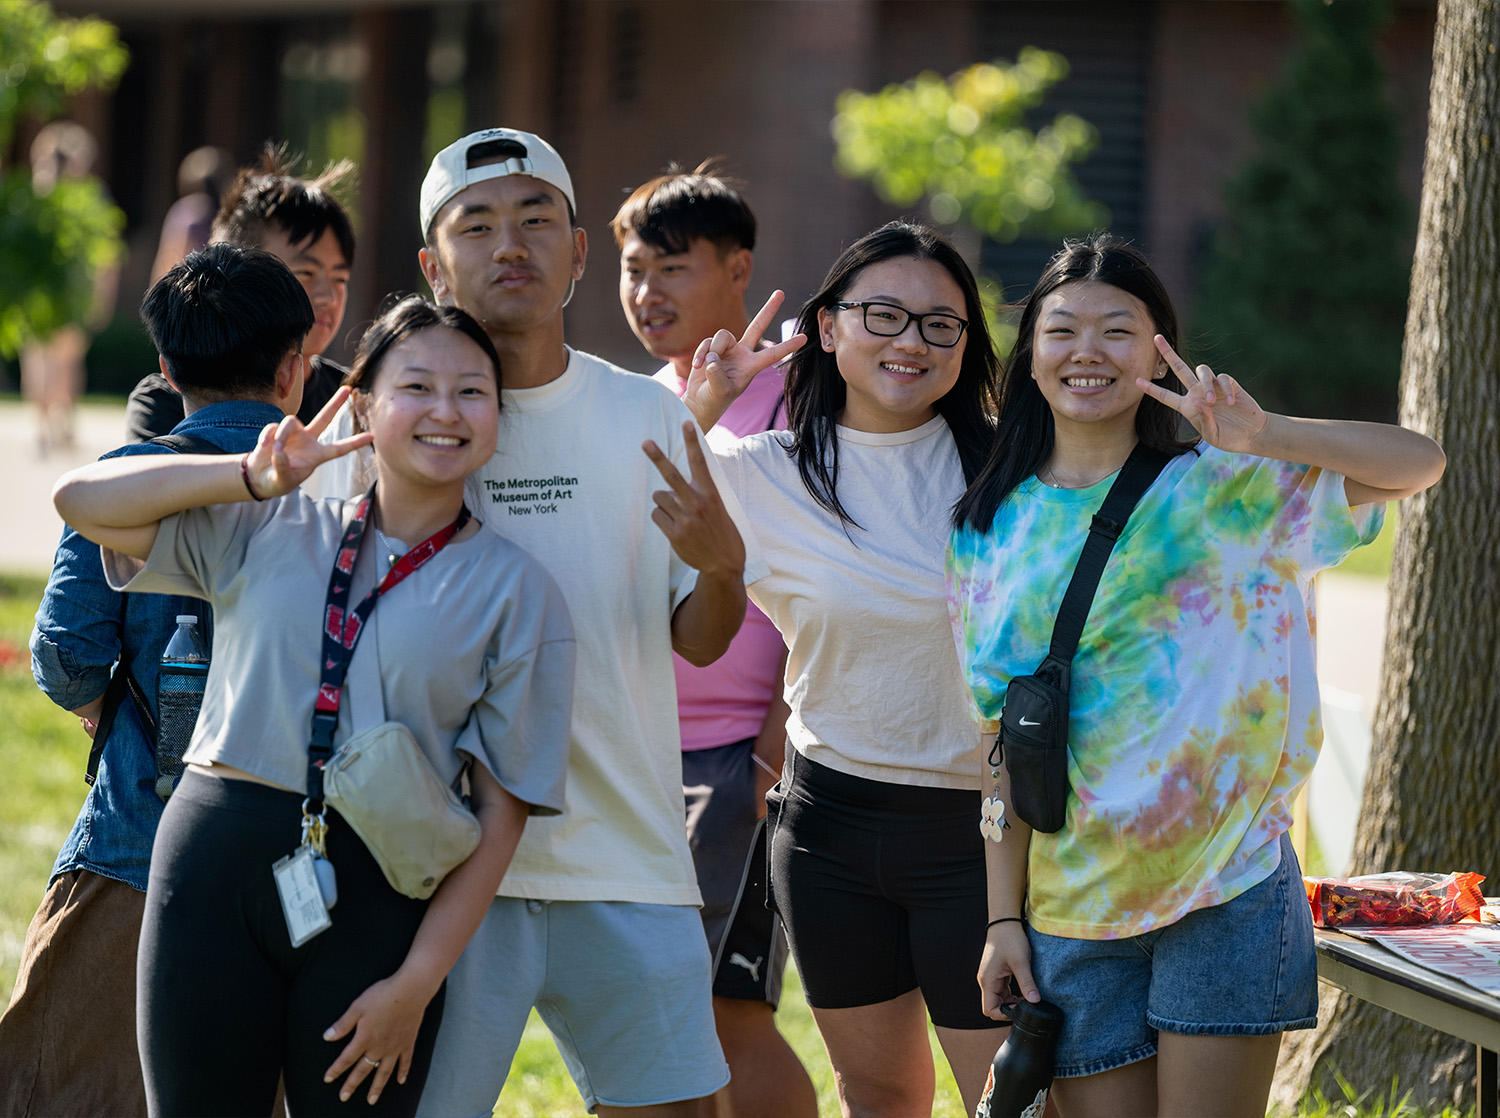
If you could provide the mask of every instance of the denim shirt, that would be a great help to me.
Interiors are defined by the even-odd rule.
[[[123,659],[144,692],[154,719],[159,662],[180,613],[207,613],[206,603],[165,595],[118,593],[107,586],[99,548],[70,528],[65,528],[38,612],[30,643],[34,678],[43,693],[70,712],[104,695],[116,657]],[[122,702],[102,752],[97,777],[54,864],[53,875],[83,868],[145,891],[153,842],[164,805],[155,792],[156,766],[151,743],[128,696]],[[172,432],[203,437],[231,454],[251,451],[264,424],[279,422],[284,413],[269,403],[228,400],[199,409],[176,426]],[[103,458],[172,451],[144,442],[109,452]],[[85,749],[77,760],[81,778]]]

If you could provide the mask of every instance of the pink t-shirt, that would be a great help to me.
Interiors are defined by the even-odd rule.
[[[768,709],[782,683],[778,672],[784,648],[781,636],[769,619],[752,603],[748,603],[744,623],[723,656],[707,667],[695,667],[673,653],[683,751],[693,751],[731,744],[760,734]],[[742,437],[785,426],[785,412],[780,406],[784,382],[784,370],[773,366],[757,375],[743,394],[729,408],[713,430]],[[681,396],[686,386],[669,363],[653,377]]]

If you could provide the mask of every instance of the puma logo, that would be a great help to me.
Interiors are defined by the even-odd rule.
[[[758,956],[754,963],[739,952],[733,952],[730,957],[729,962],[733,965],[741,966],[749,972],[753,981],[759,982],[759,972],[765,956]]]

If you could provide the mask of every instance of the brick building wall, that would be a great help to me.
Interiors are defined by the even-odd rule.
[[[944,74],[1029,42],[1073,56],[1075,74],[1042,111],[1047,117],[1071,97],[1098,105],[1096,122],[1115,149],[1110,166],[1081,169],[1127,200],[1115,203],[1181,303],[1190,304],[1205,247],[1222,213],[1222,186],[1250,150],[1247,108],[1280,67],[1293,29],[1281,0],[919,0],[515,0],[436,4],[430,0],[212,0],[56,0],[59,10],[92,10],[119,21],[136,59],[118,94],[89,110],[105,137],[105,173],[129,217],[132,257],[122,283],[121,306],[138,299],[181,156],[200,143],[218,143],[245,160],[292,117],[284,62],[291,45],[309,38],[335,42],[352,59],[350,105],[363,113],[366,153],[357,215],[361,242],[348,322],[366,319],[384,291],[411,288],[416,279],[414,198],[425,164],[427,103],[436,81],[428,50],[461,50],[464,128],[502,122],[538,131],[557,144],[570,163],[590,244],[590,267],[568,312],[570,339],[630,368],[652,366],[623,323],[616,295],[616,253],[606,224],[626,191],[667,164],[720,156],[741,180],[762,224],[752,302],[781,286],[792,308],[810,293],[844,244],[898,212],[834,170],[829,124],[836,97],[845,88],[872,90],[930,68]],[[1403,138],[1401,181],[1415,203],[1419,185],[1435,0],[1399,0],[1383,43]],[[1001,252],[1007,284],[1024,288],[1049,249],[1043,244]],[[977,237],[955,237],[972,259],[982,255]],[[458,39],[439,42],[438,31],[458,20]]]

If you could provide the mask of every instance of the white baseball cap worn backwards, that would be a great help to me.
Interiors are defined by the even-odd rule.
[[[421,186],[419,212],[422,233],[425,238],[433,219],[446,202],[471,185],[483,181],[515,174],[527,175],[553,186],[562,192],[574,214],[577,208],[570,176],[562,158],[552,146],[534,134],[506,128],[495,127],[472,133],[443,149],[435,156]],[[477,146],[501,142],[513,150],[506,158],[470,167],[470,154]],[[503,149],[496,154],[507,154]]]

